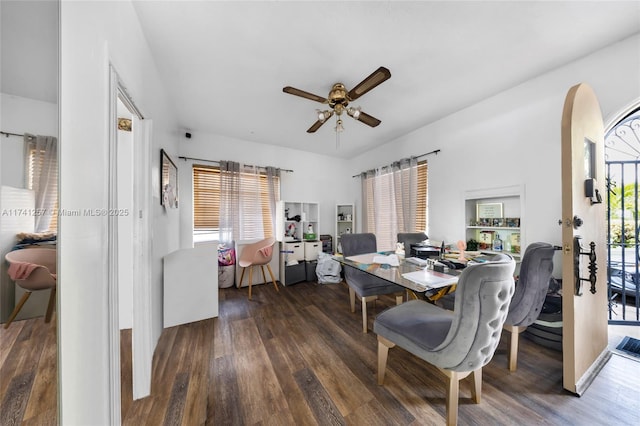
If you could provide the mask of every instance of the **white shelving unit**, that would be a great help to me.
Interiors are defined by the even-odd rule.
[[[355,233],[355,211],[354,204],[336,204],[336,220],[335,249],[336,253],[342,253],[340,239],[341,235],[348,233]]]
[[[276,232],[276,238],[280,243],[280,280],[283,285],[291,285],[315,277],[315,263],[322,248],[322,244],[319,239],[319,204],[311,202],[299,202],[281,201],[277,203]]]
[[[493,246],[494,239],[498,234],[503,242],[503,252],[508,252],[518,261],[526,246],[523,229],[524,217],[524,187],[520,185],[504,187],[482,190],[466,191],[464,200],[465,222],[465,237],[467,242],[472,239],[479,243],[478,250],[487,253],[494,253]]]

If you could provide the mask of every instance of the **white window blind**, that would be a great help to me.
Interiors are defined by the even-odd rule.
[[[240,230],[240,239],[247,239],[264,238],[273,236],[274,229],[267,176],[262,174],[241,173],[238,182],[231,187],[233,202],[237,202],[240,207],[241,213],[234,217],[234,226]],[[222,185],[219,167],[193,166],[194,216],[194,232],[219,232],[221,212],[221,187],[229,188],[231,185]],[[277,178],[275,198],[280,199],[279,178]]]
[[[57,231],[58,203],[58,175],[57,142],[56,138],[47,136],[40,136],[26,135],[27,155],[26,174],[27,188],[32,190],[36,193],[35,220],[34,226],[36,232],[53,231]]]

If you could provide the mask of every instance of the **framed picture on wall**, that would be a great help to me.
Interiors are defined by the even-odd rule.
[[[177,168],[175,164],[164,150],[161,148],[161,195],[161,205],[165,206],[165,208],[178,208],[178,189]]]

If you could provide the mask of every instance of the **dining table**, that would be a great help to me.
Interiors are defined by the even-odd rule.
[[[335,255],[331,257],[345,267],[355,268],[377,277],[406,288],[408,296],[412,298],[422,298],[434,301],[445,295],[454,291],[460,274],[462,270],[446,268],[442,271],[431,269],[430,265],[413,263],[409,260],[389,252],[377,252],[345,257],[341,255]]]

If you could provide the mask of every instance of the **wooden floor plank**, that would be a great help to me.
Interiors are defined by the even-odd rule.
[[[31,389],[35,376],[35,369],[13,377],[9,384],[8,388],[0,404],[0,424],[4,426],[20,425],[29,399]]]
[[[239,392],[237,402],[241,405],[244,420],[249,424],[254,424],[262,420],[263,416],[286,409],[285,397],[280,386],[264,346],[261,342],[260,333],[256,324],[253,319],[235,321],[231,324],[234,343],[233,363],[237,376]]]
[[[318,424],[323,425],[345,425],[346,423],[343,416],[340,412],[333,399],[326,390],[315,375],[310,369],[306,368],[294,373],[294,377],[306,400]]]

